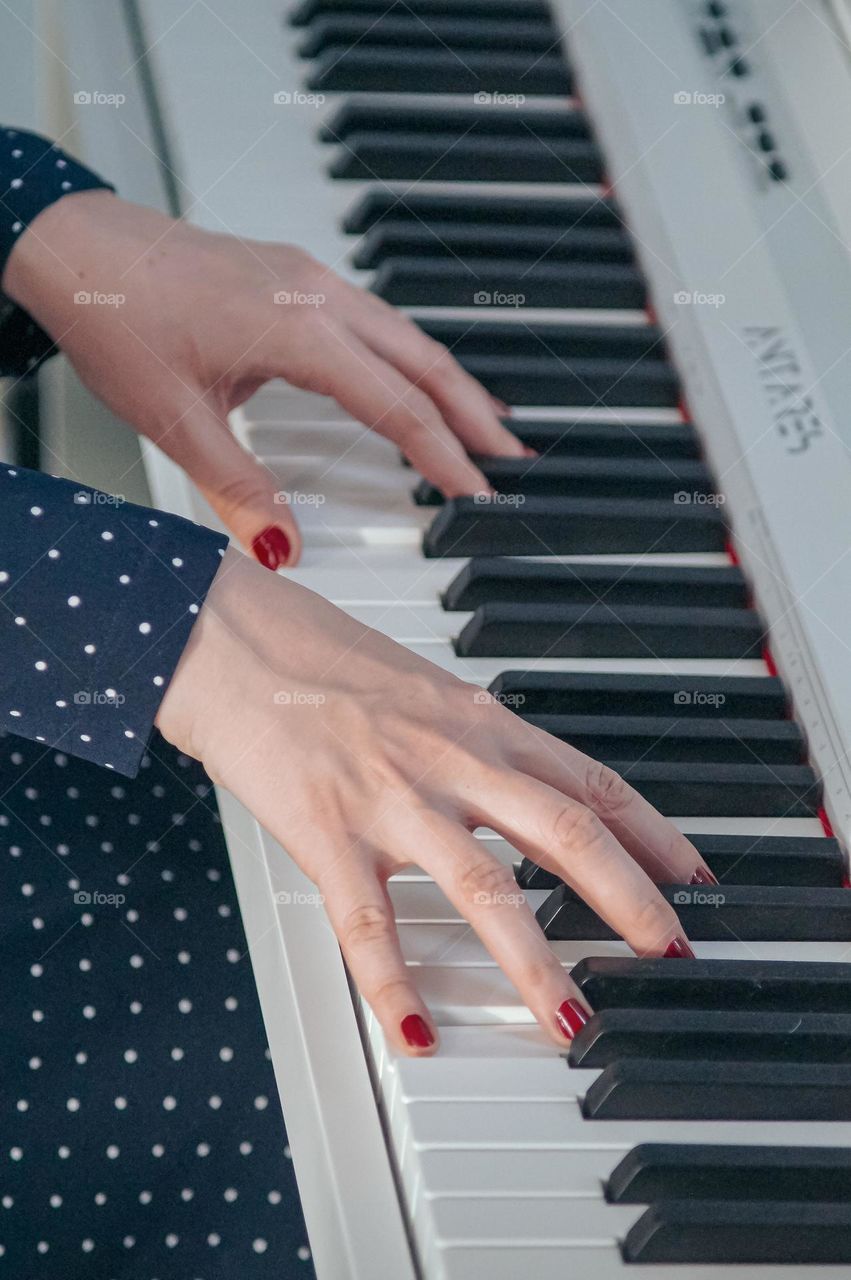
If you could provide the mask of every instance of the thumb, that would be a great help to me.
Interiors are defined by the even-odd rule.
[[[270,569],[295,566],[301,556],[302,542],[297,523],[277,486],[276,477],[236,441],[228,425],[215,411],[202,403],[193,407],[169,430],[156,439],[156,443],[184,469],[221,520],[262,565]]]

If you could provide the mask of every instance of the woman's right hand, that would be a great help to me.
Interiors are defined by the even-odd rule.
[[[491,827],[519,851],[566,881],[641,955],[661,956],[684,938],[677,916],[656,888],[655,882],[689,882],[696,871],[712,877],[690,842],[613,772],[522,720],[491,698],[346,615],[319,596],[228,550],[160,708],[157,723],[165,738],[202,762],[213,779],[228,788],[281,844],[319,888],[351,973],[392,1043],[406,1053],[429,1054],[437,1043],[434,1025],[403,959],[387,889],[388,877],[413,863],[431,875],[507,975],[550,1038],[563,1046],[587,1017],[584,1002],[546,941],[512,876],[471,833],[478,827]]]

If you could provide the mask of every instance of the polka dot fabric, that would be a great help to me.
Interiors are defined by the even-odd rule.
[[[8,258],[23,231],[42,210],[66,195],[93,189],[114,189],[95,174],[69,156],[50,140],[30,132],[0,127],[0,281]],[[21,309],[9,303],[0,307],[0,375],[18,376],[31,370],[55,349],[51,338]]]
[[[227,538],[177,517],[123,502],[85,486],[18,468],[0,466],[0,637],[4,659],[0,669],[0,727],[133,777],[136,773],[160,703],[223,556]]]
[[[2,1089],[0,1097],[0,1275],[39,1280],[286,1280],[314,1275],[247,948],[211,785],[202,768],[155,736],[135,780],[127,781],[62,753],[2,733],[0,740],[0,948],[5,994],[0,1006]]]

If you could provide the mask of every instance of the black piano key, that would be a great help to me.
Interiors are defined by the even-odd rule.
[[[686,935],[695,941],[851,941],[851,894],[847,889],[816,886],[773,886],[759,885],[681,886],[658,885],[660,894],[672,905],[679,917]],[[567,884],[555,888],[536,913],[537,920],[549,940],[609,940],[619,936]]]
[[[572,227],[593,228],[621,228],[623,224],[616,204],[611,200],[582,195],[522,197],[513,195],[439,192],[429,193],[417,189],[397,191],[373,184],[347,209],[342,226],[347,233],[362,234],[388,218],[403,219],[417,225],[451,222],[455,225],[482,224],[505,227],[558,225],[564,232]]]
[[[605,1183],[605,1196],[610,1203],[647,1204],[665,1200],[770,1201],[802,1201],[826,1204],[851,1201],[851,1151],[840,1147],[728,1145],[705,1143],[642,1143],[633,1148],[614,1169]]]
[[[631,564],[546,562],[507,557],[477,557],[464,566],[441,595],[443,607],[450,611],[469,611],[485,603],[546,604],[590,604],[603,600],[608,606],[633,605],[743,609],[748,603],[748,586],[737,566],[686,566]]]
[[[690,764],[641,762],[633,763],[609,760],[608,764],[625,778],[635,790],[666,815],[716,816],[720,814],[731,817],[816,817],[821,801],[821,789],[813,772],[808,766],[720,764],[703,764],[698,768]]]
[[[805,885],[843,888],[845,874],[845,863],[841,848],[835,839],[824,837],[763,837],[691,833],[687,836],[722,884],[777,885]],[[524,858],[517,871],[518,884],[525,889],[556,889],[562,882],[559,877]]]
[[[567,1060],[572,1067],[595,1068],[629,1057],[670,1060],[684,1059],[696,1062],[794,1062],[851,1064],[851,1014],[795,1012],[658,1010],[636,1009],[607,1009],[594,1014],[572,1040]]]
[[[408,93],[414,85],[419,93],[475,94],[480,93],[569,96],[572,89],[571,75],[559,50],[555,49],[542,54],[534,51],[490,51],[465,50],[462,58],[451,49],[437,48],[371,46],[364,41],[349,47],[339,45],[327,47],[313,65],[306,82],[308,89],[323,92],[351,91]]]
[[[545,21],[532,21],[476,18],[458,19],[437,15],[424,22],[414,14],[393,13],[381,15],[343,13],[316,19],[311,24],[297,49],[301,57],[314,58],[330,47],[348,46],[357,43],[369,46],[384,45],[411,48],[418,47],[459,50],[463,58],[467,49],[490,50],[534,50],[545,52],[552,49],[557,40],[552,24]]]
[[[715,502],[713,478],[703,462],[692,460],[566,458],[562,456],[544,456],[536,458],[475,458],[494,491],[500,494],[538,496],[641,499],[648,498],[673,498],[678,502]],[[441,505],[444,499],[440,489],[423,479],[414,490],[414,498],[418,505]]]
[[[526,321],[521,310],[516,319],[509,315],[502,320],[429,316],[423,318],[421,326],[428,335],[447,346],[461,360],[488,356],[504,358],[528,357],[553,358],[566,363],[576,363],[581,368],[603,361],[627,363],[666,363],[666,351],[662,333],[658,326],[644,323],[603,325],[590,323]]]
[[[523,443],[543,454],[570,456],[618,457],[699,458],[701,451],[699,439],[691,424],[685,422],[672,424],[627,424],[620,422],[589,422],[583,421],[541,422],[512,417],[504,423]]]
[[[390,106],[383,96],[374,99],[364,96],[344,99],[320,126],[319,137],[322,142],[339,142],[356,133],[378,131],[393,133],[453,133],[457,136],[478,135],[498,135],[502,137],[531,137],[591,139],[591,132],[587,116],[582,110],[567,108],[555,110],[528,110],[516,105],[501,106],[458,105],[439,98],[430,100],[418,99],[413,103],[401,99]],[[556,225],[563,226],[560,217]]]
[[[669,960],[632,957],[591,957],[584,958],[571,969],[571,977],[595,1011],[605,1008],[657,1008],[801,1011],[851,1014],[851,963],[787,960],[781,961],[684,959],[674,966]]]
[[[775,677],[716,676],[525,671],[510,670],[502,673],[491,683],[490,692],[504,705],[524,714],[589,714],[668,715],[673,709],[678,716],[767,719],[785,717],[788,713],[787,697],[781,681]]]
[[[575,604],[535,604],[495,602],[479,605],[454,642],[458,656],[531,657],[759,658],[765,628],[754,610],[643,605]]]
[[[790,1202],[673,1200],[653,1204],[630,1229],[622,1243],[622,1255],[626,1263],[653,1264],[846,1264],[851,1263],[851,1205]]]
[[[844,884],[846,869],[844,856],[838,842],[834,838],[822,837],[745,836],[724,834],[690,834],[689,839],[698,849],[718,878],[726,883],[735,884],[822,885],[826,887],[840,887]]]
[[[489,18],[501,15],[514,20],[518,14],[517,0],[341,0],[301,0],[289,16],[289,22],[295,26],[303,26],[324,15],[335,17],[344,14],[370,14],[381,16],[391,14],[414,15],[426,19],[442,15],[457,19]],[[548,0],[524,0],[522,12],[524,19],[551,22],[552,16]]]
[[[529,261],[470,257],[463,262],[437,257],[414,256],[387,259],[376,272],[371,290],[386,301],[404,306],[480,306],[546,308],[642,309],[647,301],[643,277],[633,265],[622,263],[597,264],[577,262],[551,263],[544,260],[530,265]],[[478,362],[483,371],[498,373],[498,362],[493,356],[468,357]],[[677,401],[667,397],[657,402],[662,408]],[[511,403],[545,403],[539,399],[522,399]],[[520,356],[516,367],[531,376],[533,370],[526,371]],[[573,398],[569,403],[589,403],[589,392],[586,388],[584,402]]]
[[[630,263],[635,258],[627,235],[618,228],[581,226],[567,231],[557,227],[515,227],[433,222],[427,225],[387,217],[366,234],[352,256],[353,265],[362,270],[373,270],[392,257],[410,257],[420,254],[459,260],[487,258],[534,261],[567,262]]]
[[[329,165],[330,176],[336,179],[359,180],[412,180],[482,182],[601,183],[604,171],[602,154],[594,143],[583,139],[537,139],[530,132],[526,137],[456,136],[452,134],[399,134],[374,131],[351,135]],[[416,254],[422,247],[414,245],[409,252]]]
[[[617,758],[622,760],[743,763],[800,764],[805,758],[803,736],[793,721],[723,721],[654,717],[586,716],[555,716],[525,716],[524,720],[595,758]]]
[[[665,360],[644,360],[629,367],[619,360],[569,360],[540,353],[533,356],[462,355],[458,358],[461,365],[495,395],[513,405],[582,405],[592,401],[605,408],[623,407],[674,408],[679,398],[679,383],[673,367]]]
[[[722,551],[727,533],[718,507],[698,504],[681,505],[666,501],[568,498],[527,498],[519,512],[516,507],[470,497],[452,499],[439,510],[424,536],[423,551],[428,558],[447,556],[465,557],[483,554],[548,555],[586,554],[591,555]]]
[[[624,1120],[851,1121],[851,1065],[788,1062],[668,1061],[653,1059],[627,1058],[609,1063],[587,1091],[581,1107],[586,1118],[597,1120]]]

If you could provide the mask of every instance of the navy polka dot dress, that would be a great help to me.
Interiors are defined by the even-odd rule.
[[[92,489],[15,467],[0,467],[0,748],[0,951],[5,986],[0,1015],[0,1276],[40,1280],[220,1280],[312,1276],[311,1260],[242,924],[212,788],[202,768],[151,733],[154,717],[221,561],[226,539],[185,520],[114,500]]]

